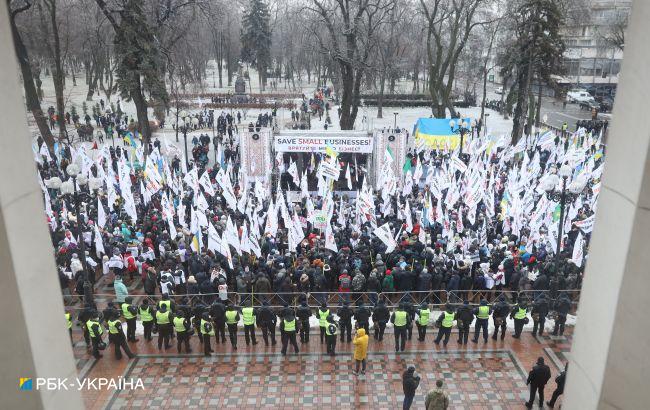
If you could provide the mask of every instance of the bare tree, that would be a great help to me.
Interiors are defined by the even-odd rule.
[[[432,100],[432,111],[435,117],[445,118],[446,108],[450,110],[452,116],[456,114],[451,96],[458,60],[466,44],[470,34],[475,27],[486,22],[475,20],[478,8],[486,4],[488,0],[434,0],[429,2],[425,0],[420,0],[421,10],[427,21],[427,39],[426,37],[429,83],[429,90]]]
[[[34,77],[27,49],[17,26],[16,21],[17,16],[26,11],[32,7],[32,3],[28,1],[17,1],[7,0],[7,4],[9,9],[10,24],[13,38],[14,46],[22,76],[27,108],[33,115],[42,137],[48,147],[52,152],[54,144],[54,138],[47,124],[47,119],[44,114],[41,107],[39,97],[34,81]]]
[[[320,48],[337,64],[341,83],[341,112],[340,123],[341,129],[348,130],[353,129],[360,102],[360,88],[365,72],[369,67],[368,62],[372,51],[376,44],[376,33],[382,28],[389,18],[395,4],[395,0],[359,0],[355,1],[333,0],[312,0],[313,7],[306,7],[316,14],[325,28],[328,38],[323,38],[318,30],[313,31],[314,36],[318,40]]]

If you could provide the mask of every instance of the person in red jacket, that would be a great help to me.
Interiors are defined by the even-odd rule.
[[[352,280],[352,279],[347,270],[344,270],[338,278],[339,284],[339,292],[343,293],[344,300],[349,302],[350,298],[350,294],[349,296]]]

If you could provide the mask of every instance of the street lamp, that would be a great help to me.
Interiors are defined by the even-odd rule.
[[[567,181],[572,173],[571,167],[565,163],[560,168],[557,174],[553,173],[547,176],[541,183],[541,187],[546,193],[549,200],[560,203],[560,215],[558,231],[558,238],[555,255],[555,261],[556,273],[559,269],[560,255],[563,234],[565,208],[567,200],[573,202],[584,189],[588,181],[586,177],[582,176],[578,177],[567,186]],[[559,186],[561,180],[561,190],[557,189]]]
[[[461,155],[463,154],[464,136],[469,130],[468,128],[469,126],[468,122],[464,120],[459,120],[458,125],[454,119],[452,119],[449,123],[451,131],[456,134],[460,134],[460,149],[459,154]]]
[[[189,125],[190,119],[187,112],[183,109],[180,113],[180,118],[177,127],[181,127],[181,132],[183,132],[184,140],[185,154],[186,166],[189,170],[189,162],[187,142],[187,133]]]
[[[79,197],[83,194],[77,190],[77,186],[82,187],[89,183],[88,179],[85,175],[81,174],[81,169],[77,164],[71,163],[66,168],[66,172],[71,178],[60,184],[61,195],[69,195],[73,198],[74,211],[76,218],[76,234],[80,252],[80,257],[84,273],[84,289],[90,289],[90,295],[84,294],[84,302],[87,304],[92,302],[92,288],[86,257],[86,252],[85,241],[82,232],[82,219],[80,213]]]
[[[399,113],[397,112],[392,113],[394,114],[394,132],[397,132],[395,131],[397,127],[396,126],[396,118]]]

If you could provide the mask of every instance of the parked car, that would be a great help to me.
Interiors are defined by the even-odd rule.
[[[595,98],[598,103],[600,112],[610,112],[613,108],[614,103],[614,99],[608,96],[605,96],[601,97]]]
[[[495,89],[495,93],[498,95],[502,95],[503,93],[503,89],[502,87],[498,87]]]
[[[566,98],[567,102],[578,103],[595,101],[593,97],[586,90],[582,89],[573,89],[568,91]]]
[[[584,109],[591,110],[593,109],[600,110],[600,105],[597,101],[593,100],[586,100],[588,101],[583,101],[579,102],[579,105],[580,109]]]

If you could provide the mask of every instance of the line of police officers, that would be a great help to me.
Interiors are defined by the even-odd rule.
[[[109,343],[113,344],[116,358],[121,359],[123,351],[130,358],[134,356],[126,342],[137,342],[135,335],[137,316],[142,321],[145,341],[153,341],[153,333],[158,333],[158,350],[171,348],[171,339],[176,337],[178,354],[184,345],[186,353],[191,352],[189,341],[191,336],[196,333],[207,357],[212,353],[211,340],[214,336],[216,344],[226,343],[225,332],[227,327],[232,350],[237,350],[238,322],[242,319],[246,345],[257,345],[255,326],[260,327],[265,346],[276,345],[276,328],[279,322],[282,347],[281,354],[285,354],[290,343],[298,354],[297,334],[301,343],[309,343],[310,329],[309,321],[312,311],[303,295],[298,306],[295,310],[285,304],[277,313],[265,301],[261,307],[239,306],[218,300],[208,307],[199,300],[191,307],[184,298],[177,305],[164,294],[162,299],[153,307],[146,298],[138,307],[129,296],[119,306],[110,302],[102,314],[91,306],[86,306],[77,316],[84,333],[84,337],[95,358],[103,357],[99,352],[107,347],[103,341],[104,327],[102,321],[106,322]],[[389,321],[394,325],[395,351],[405,351],[406,339],[411,340],[414,322],[417,328],[419,341],[424,341],[432,313],[427,304],[401,303],[392,314],[382,299],[372,309],[360,303],[353,310],[346,301],[337,311],[338,321],[326,304],[322,304],[316,312],[320,331],[320,343],[326,343],[327,353],[334,356],[338,336],[341,342],[351,343],[353,317],[357,328],[364,328],[368,334],[370,317],[374,324],[374,339],[382,342],[386,325]],[[485,344],[488,340],[488,322],[491,315],[495,328],[491,339],[496,340],[501,331],[500,340],[505,338],[506,320],[509,315],[514,321],[515,329],[513,337],[519,338],[530,312],[534,322],[533,334],[542,335],[546,318],[551,310],[550,301],[541,292],[530,308],[525,300],[511,306],[502,294],[492,307],[485,300],[481,300],[479,306],[472,308],[467,301],[457,308],[448,303],[434,323],[439,328],[435,343],[447,346],[455,320],[459,329],[458,344],[468,344],[471,323],[476,319],[472,342],[477,343],[481,334]],[[562,294],[552,305],[555,322],[554,335],[563,334],[567,315],[572,304],[566,294]],[[65,313],[71,338],[72,318],[70,313]],[[126,335],[123,329],[121,318],[126,322]]]

